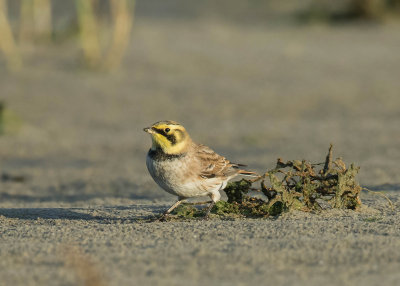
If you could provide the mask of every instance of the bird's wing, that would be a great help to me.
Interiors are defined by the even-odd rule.
[[[197,145],[196,150],[196,158],[198,158],[200,165],[200,177],[205,178],[225,177],[229,177],[239,173],[240,169],[238,164],[232,163],[224,157],[218,154],[208,147],[204,145]]]

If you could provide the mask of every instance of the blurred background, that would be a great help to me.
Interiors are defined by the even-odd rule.
[[[158,188],[148,175],[145,165],[145,157],[151,141],[141,129],[159,120],[176,120],[185,125],[194,140],[208,145],[233,161],[248,164],[250,169],[261,172],[273,167],[277,158],[323,161],[330,143],[334,143],[334,155],[361,166],[359,179],[362,185],[377,189],[400,189],[400,0],[264,0],[235,1],[153,0],[26,0],[12,1],[0,0],[0,169],[2,180],[0,197],[3,206],[27,205],[33,202],[43,205],[129,204],[141,199],[174,199]]]

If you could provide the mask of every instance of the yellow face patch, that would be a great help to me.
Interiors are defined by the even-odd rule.
[[[150,134],[152,135],[152,150],[156,150],[157,148],[161,148],[164,153],[169,154],[179,154],[183,152],[190,141],[190,138],[186,131],[184,127],[178,124],[157,123],[152,126]]]
[[[170,141],[164,136],[160,134],[156,133],[153,133],[152,136],[152,148],[154,151],[157,147],[161,147],[163,150],[168,149],[172,147],[171,145],[172,145]]]

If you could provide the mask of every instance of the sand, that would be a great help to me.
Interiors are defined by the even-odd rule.
[[[135,23],[132,42],[121,70],[111,74],[81,70],[77,59],[80,53],[73,41],[37,49],[22,72],[14,75],[0,69],[0,94],[10,110],[20,119],[9,132],[0,138],[1,172],[26,178],[24,182],[4,181],[0,183],[0,285],[76,285],[83,282],[80,269],[93,274],[91,280],[99,279],[106,285],[400,285],[400,96],[400,62],[398,24],[338,26],[311,25],[306,27],[233,25],[222,22],[153,20],[138,17]],[[143,219],[161,212],[176,199],[158,188],[148,175],[145,165],[145,156],[151,141],[141,128],[161,119],[173,119],[183,123],[196,141],[206,144],[233,161],[248,164],[250,169],[260,172],[274,166],[276,158],[322,161],[331,141],[335,146],[334,155],[361,166],[359,181],[363,186],[386,192],[395,205],[393,211],[382,197],[366,193],[361,196],[365,206],[360,212],[339,210],[318,214],[296,212],[269,219],[219,220],[146,223]]]
[[[398,270],[400,266],[400,247],[399,230],[400,216],[398,211],[388,211],[386,203],[374,197],[368,197],[363,200],[368,205],[373,205],[374,209],[365,207],[362,212],[346,211],[331,211],[322,215],[295,213],[272,219],[223,220],[143,223],[140,219],[164,209],[165,204],[133,201],[111,205],[110,201],[96,207],[40,207],[40,203],[28,208],[1,208],[1,276],[3,285],[75,285],[80,282],[79,271],[70,263],[71,248],[86,253],[83,268],[93,267],[106,285],[247,285],[252,284],[295,285],[398,285],[400,278]],[[399,197],[396,193],[389,195],[399,208]],[[83,259],[80,254],[76,259]]]

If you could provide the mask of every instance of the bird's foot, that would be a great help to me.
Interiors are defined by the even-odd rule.
[[[157,221],[162,222],[166,222],[169,216],[169,214],[165,213],[161,215],[157,220]]]
[[[205,221],[209,221],[210,220],[210,216],[211,215],[207,214],[203,216],[202,220]]]

